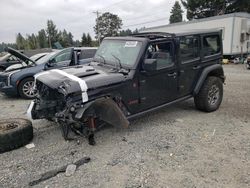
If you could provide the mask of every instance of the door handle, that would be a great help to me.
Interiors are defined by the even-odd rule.
[[[168,76],[171,77],[176,77],[177,75],[177,73],[175,72],[173,73],[169,73]]]
[[[193,69],[194,70],[200,69],[202,67],[200,66],[194,66]]]

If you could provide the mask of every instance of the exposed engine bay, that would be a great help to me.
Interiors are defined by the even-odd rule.
[[[99,87],[99,86],[110,85],[124,80],[124,76],[121,74],[106,73],[101,70],[96,70],[90,66],[80,66],[62,70],[54,69],[50,71],[43,72],[35,76],[36,86],[38,92],[38,96],[31,104],[27,113],[33,119],[45,119],[54,121],[60,124],[65,139],[69,139],[69,130],[81,135],[87,136],[90,144],[94,145],[94,131],[105,123],[103,122],[116,126],[128,127],[129,123],[125,115],[126,112],[119,101],[111,96],[97,96],[88,95],[88,92]],[[101,76],[104,79],[100,79]]]

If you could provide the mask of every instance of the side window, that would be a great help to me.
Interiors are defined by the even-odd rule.
[[[184,36],[180,38],[180,54],[181,62],[184,63],[197,58],[199,57],[199,38],[196,36]]]
[[[82,59],[93,58],[95,54],[96,50],[94,49],[90,49],[86,50],[82,50],[80,57]]]
[[[203,39],[203,52],[205,57],[208,56],[216,54],[220,52],[221,51],[220,44],[220,39],[218,35],[212,35],[208,36],[204,36]]]
[[[71,51],[71,49],[64,51],[57,55],[54,59],[55,59],[55,63],[58,63],[64,61],[70,61],[71,59],[71,54],[72,56]]]
[[[173,44],[170,42],[160,42],[162,43],[157,43],[151,44],[148,48],[145,59],[146,58],[149,59],[156,59],[157,61],[157,70],[158,70],[170,67],[174,65],[173,56]]]

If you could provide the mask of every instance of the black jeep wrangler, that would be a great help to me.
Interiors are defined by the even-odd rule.
[[[64,136],[67,140],[69,129],[81,134],[87,132],[91,143],[94,144],[93,135],[93,131],[104,122],[119,127],[127,127],[130,119],[177,102],[194,97],[194,101],[197,108],[202,111],[211,112],[217,110],[222,102],[223,94],[223,85],[225,78],[221,63],[222,59],[222,40],[220,31],[209,32],[177,34],[161,33],[143,33],[127,37],[111,37],[105,38],[96,53],[93,61],[87,65],[81,65],[68,68],[58,69],[43,72],[35,76],[36,84],[39,95],[30,105],[27,113],[30,118],[35,119],[46,119],[53,120],[59,123],[63,130]]]

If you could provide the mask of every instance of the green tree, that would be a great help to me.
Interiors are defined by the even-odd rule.
[[[227,5],[228,5],[226,9],[226,13],[241,12],[246,12],[250,13],[250,1],[248,0],[229,0]]]
[[[87,39],[86,42],[86,46],[91,47],[92,45],[92,39],[89,33],[88,32],[86,39]]]
[[[181,1],[183,5],[187,10],[187,17],[189,20],[203,18],[220,15],[229,13],[240,12],[246,12],[250,13],[250,1],[248,0],[181,0]]]
[[[21,34],[22,33],[18,33],[16,39],[16,41],[17,49],[22,50],[26,49],[25,48],[26,43],[25,45],[26,42],[25,39]]]
[[[77,41],[74,41],[74,46],[76,47],[80,47],[81,46],[81,42],[79,40],[75,40]]]
[[[28,49],[37,49],[38,47],[37,39],[34,33],[31,34],[33,35],[27,35],[27,39],[26,39],[28,47]]]
[[[64,42],[63,35],[62,31],[58,31],[57,38],[57,42],[58,42],[63,46],[64,46]]]
[[[39,47],[40,48],[48,48],[48,40],[46,35],[46,31],[44,29],[40,29],[42,30],[38,31],[37,40]]]
[[[71,32],[69,32],[68,35],[68,45],[69,47],[74,45],[74,41],[73,38],[74,38]]]
[[[3,53],[6,47],[11,47],[17,49],[17,45],[14,43],[2,43],[4,42],[0,43],[0,54],[2,51]]]
[[[128,36],[134,33],[129,29],[126,30],[121,30],[119,34],[119,36]]]
[[[81,40],[81,44],[82,46],[86,46],[87,42],[87,37],[85,33],[83,33]]]
[[[169,20],[170,24],[173,23],[182,22],[183,20],[182,16],[183,10],[182,10],[179,2],[177,0],[172,8],[171,13]]]
[[[56,25],[54,24],[52,20],[48,20],[47,23],[47,27],[46,31],[48,36],[48,39],[51,47],[55,42],[59,41],[58,40],[58,30],[56,29]]]
[[[139,30],[136,28],[133,32],[133,34],[135,34],[139,33]],[[144,28],[145,28],[145,27],[144,26]]]
[[[96,32],[96,36],[97,40],[100,36],[100,39],[103,39],[104,37],[113,36],[117,36],[118,34],[119,29],[121,29],[122,23],[122,21],[117,15],[106,12],[96,19],[96,24],[94,28],[95,34]]]
[[[183,7],[184,6],[187,10],[187,17],[189,20],[196,19],[204,18],[218,15],[223,14],[224,14],[228,3],[228,1],[222,0],[182,0]]]

